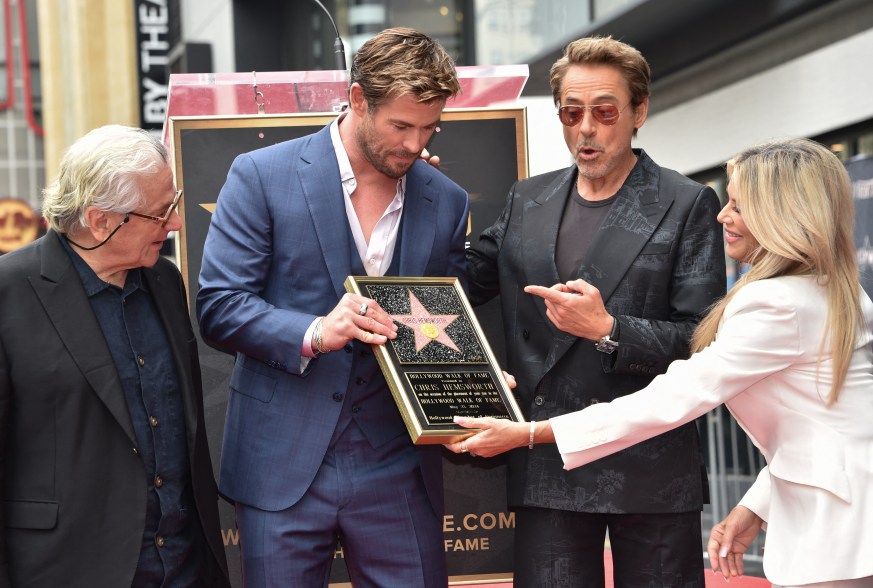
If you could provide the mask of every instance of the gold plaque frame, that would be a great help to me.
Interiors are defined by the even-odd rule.
[[[345,283],[346,290],[373,300],[394,319],[398,327],[397,338],[372,347],[413,443],[422,445],[452,443],[471,435],[471,431],[452,422],[452,416],[488,416],[520,421],[524,419],[468,300],[457,278],[419,277],[365,277],[349,276]]]

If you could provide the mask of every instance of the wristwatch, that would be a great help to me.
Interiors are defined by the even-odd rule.
[[[619,335],[619,322],[615,318],[612,330],[609,335],[602,336],[599,341],[595,342],[595,348],[602,353],[611,354],[618,348],[620,344],[617,340]]]

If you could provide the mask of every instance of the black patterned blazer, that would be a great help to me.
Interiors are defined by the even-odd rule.
[[[654,163],[642,150],[635,150],[638,160],[606,216],[576,276],[598,287],[607,308],[620,324],[620,346],[612,356],[596,350],[593,342],[561,332],[548,320],[543,299],[522,292],[527,284],[550,286],[560,281],[555,263],[556,244],[561,218],[576,178],[576,167],[539,175],[514,184],[500,218],[480,235],[480,241],[467,251],[471,302],[476,306],[500,294],[507,349],[507,370],[516,377],[518,402],[529,419],[542,420],[610,400],[643,388],[675,359],[688,357],[690,336],[704,311],[725,292],[725,267],[721,229],[716,217],[721,205],[713,190]],[[699,510],[709,494],[696,426],[693,422],[588,465],[567,472],[554,445],[543,444],[513,451],[509,458],[509,506],[532,506],[582,512],[613,513],[669,513]]]

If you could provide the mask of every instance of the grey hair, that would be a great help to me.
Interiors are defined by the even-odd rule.
[[[142,178],[159,172],[168,162],[168,152],[159,139],[142,129],[120,125],[108,125],[94,129],[83,136],[67,149],[61,161],[59,177],[43,191],[42,212],[50,227],[61,233],[70,233],[88,226],[84,215],[87,209],[92,206],[104,211],[126,213],[142,206],[145,198],[141,188]]]

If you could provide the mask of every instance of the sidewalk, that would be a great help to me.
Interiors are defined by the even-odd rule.
[[[737,578],[732,578],[729,583],[725,581],[722,575],[713,573],[706,560],[705,581],[706,588],[768,588],[772,585],[765,578],[747,575]],[[470,584],[452,585],[461,588],[512,588],[514,584],[510,583],[492,583],[484,584],[478,583]],[[604,556],[604,561],[606,572],[606,579],[605,588],[613,588],[612,575],[612,561],[610,551],[605,551]],[[759,573],[755,565],[749,565],[746,570],[747,573]]]

